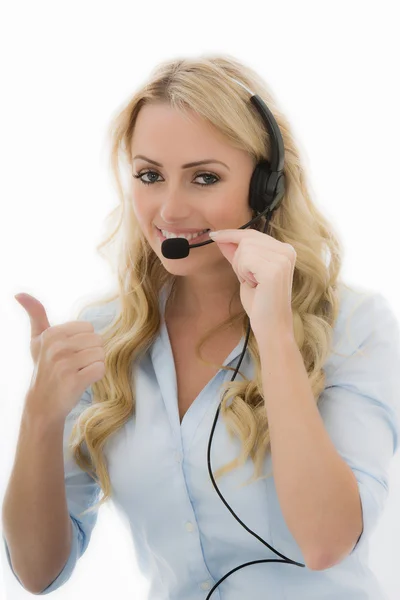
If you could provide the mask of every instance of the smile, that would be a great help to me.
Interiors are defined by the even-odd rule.
[[[207,230],[204,234],[198,235],[194,238],[188,241],[190,245],[197,243],[199,243],[203,241],[210,240],[210,238]],[[155,226],[157,236],[161,241],[162,242],[166,239],[174,239],[174,237],[168,238],[165,237],[159,229]],[[187,240],[186,236],[180,234],[176,237],[183,237]]]

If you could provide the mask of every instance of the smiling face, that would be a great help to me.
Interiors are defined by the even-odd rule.
[[[253,159],[245,152],[231,146],[221,134],[207,122],[192,111],[188,112],[190,120],[166,103],[154,103],[142,107],[137,117],[132,140],[132,196],[133,208],[144,236],[167,270],[174,275],[188,275],[194,271],[199,272],[231,267],[214,243],[191,250],[185,259],[166,259],[161,252],[162,237],[157,228],[178,232],[239,228],[252,218],[252,211],[248,203],[250,182],[255,165]],[[188,163],[211,159],[222,161],[181,168]],[[205,237],[188,243],[195,243],[209,238],[207,233]],[[146,159],[150,159],[163,165],[159,166]],[[137,154],[146,157],[137,159]]]

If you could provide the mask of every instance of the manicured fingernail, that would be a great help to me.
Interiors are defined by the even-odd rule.
[[[209,234],[210,237],[214,237],[218,235],[219,233],[219,231],[210,231]]]

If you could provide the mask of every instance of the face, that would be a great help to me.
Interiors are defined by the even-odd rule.
[[[253,159],[245,152],[230,145],[223,136],[206,121],[192,111],[188,112],[191,121],[164,102],[145,106],[138,113],[132,141],[132,197],[133,207],[144,236],[165,267],[171,274],[184,275],[194,271],[198,273],[203,269],[207,271],[224,263],[231,267],[215,243],[195,248],[184,259],[167,259],[162,255],[161,246],[164,236],[157,228],[179,233],[192,229],[196,231],[240,228],[252,218],[252,211],[248,203],[251,176],[255,167]],[[221,161],[183,168],[183,164],[210,159]],[[192,244],[211,239],[206,235],[188,242]],[[163,166],[156,165],[147,159],[156,161]],[[139,154],[147,158],[134,158]]]

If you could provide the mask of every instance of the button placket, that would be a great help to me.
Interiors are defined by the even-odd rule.
[[[174,457],[176,462],[180,464],[182,463],[182,453],[178,450],[174,452]]]
[[[209,580],[205,580],[207,581],[203,581],[200,585],[200,588],[203,590],[207,590],[211,588],[211,584]]]

